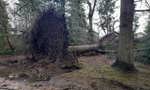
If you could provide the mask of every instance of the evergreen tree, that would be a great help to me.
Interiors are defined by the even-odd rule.
[[[17,21],[18,23],[19,21],[19,27],[20,25],[19,29],[24,30],[28,30],[33,23],[33,22],[37,16],[38,16],[40,11],[42,11],[42,7],[44,7],[44,6],[46,2],[47,1],[37,0],[18,0],[18,3],[16,3],[16,12],[15,10],[16,14],[15,12],[16,16],[15,14]]]
[[[73,44],[85,44],[87,40],[87,31],[86,24],[87,26],[86,22],[86,18],[85,13],[83,6],[83,0],[69,0],[69,6],[68,15],[69,13],[68,20],[68,27],[70,34],[70,43]]]
[[[6,9],[6,3],[2,0],[0,0],[0,28],[1,34],[5,33],[5,30],[9,29],[8,28],[8,15]]]
[[[115,4],[117,0],[99,0],[98,4],[99,2],[99,5],[97,9],[99,14],[99,19],[100,19],[99,23],[99,27],[101,27],[101,28],[106,34],[109,33],[113,32],[114,30],[114,26],[116,22],[115,17],[113,16],[115,8],[116,8],[115,5]]]
[[[137,60],[145,64],[150,64],[150,15],[149,18],[147,26],[145,27],[145,31],[146,35],[144,36],[142,42],[143,40],[141,47],[139,48],[144,48],[145,49],[142,53],[141,52],[139,56],[141,57]],[[139,60],[140,59],[142,60]]]
[[[9,37],[8,29],[9,23],[8,18],[9,20],[8,15],[6,8],[6,3],[2,0],[0,0],[0,48],[3,49],[12,49],[13,51],[13,47],[10,42]]]

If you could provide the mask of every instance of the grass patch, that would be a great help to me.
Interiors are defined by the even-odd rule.
[[[146,66],[141,64],[142,65],[136,65],[138,70],[138,72],[130,73],[125,73],[116,69],[115,69],[108,65],[102,65],[98,67],[92,67],[89,65],[84,63],[82,67],[84,67],[81,70],[70,73],[69,73],[65,76],[72,78],[76,78],[77,80],[82,79],[88,80],[89,79],[95,79],[95,77],[98,81],[99,82],[103,83],[105,79],[106,82],[104,83],[109,86],[111,85],[109,84],[114,85],[116,86],[116,85],[120,86],[124,88],[128,88],[132,90],[132,89],[138,90],[136,89],[142,90],[140,89],[145,90],[150,90],[150,72]]]
[[[0,50],[0,55],[15,55],[16,51],[15,53],[15,50],[6,49],[4,50]]]

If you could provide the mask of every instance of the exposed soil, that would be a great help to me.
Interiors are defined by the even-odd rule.
[[[97,55],[95,56],[84,56],[79,58],[80,65],[81,69],[73,71],[63,70],[59,68],[54,64],[48,64],[45,59],[41,62],[37,63],[28,63],[31,62],[25,58],[27,57],[23,56],[1,56],[0,59],[0,90],[150,90],[150,70],[149,72],[150,67],[148,66],[137,64],[138,70],[139,68],[139,73],[130,74],[126,73],[119,72],[118,70],[115,70],[110,67],[114,61],[112,60],[107,59],[107,57],[103,55]]]

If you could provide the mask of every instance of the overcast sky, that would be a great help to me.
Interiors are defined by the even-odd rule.
[[[135,13],[139,15],[137,16],[140,16],[139,20],[139,24],[140,26],[138,30],[136,31],[139,32],[143,32],[146,25],[147,20],[148,16],[148,13]],[[143,0],[142,4],[140,1],[140,3],[136,3],[136,9],[146,9],[147,7],[144,1],[145,0]],[[9,3],[9,7],[14,8],[14,6],[17,1],[18,0],[5,0]],[[120,8],[118,8],[117,10],[116,8],[116,11],[114,15],[118,20],[120,16]],[[94,23],[96,23],[98,19],[98,14],[99,13],[95,12],[94,17]],[[117,1],[116,6],[119,6],[120,7],[120,0],[118,0],[118,3]],[[98,30],[98,29],[96,25],[94,25],[94,28],[97,32]],[[86,13],[88,13],[88,9],[86,9]],[[150,0],[146,0],[149,2],[150,4]],[[120,24],[116,25],[119,26],[119,25]],[[102,35],[104,34],[102,33],[101,33]],[[86,5],[85,7],[87,8]],[[92,1],[94,0],[90,0]],[[119,28],[118,29],[119,31]]]
[[[138,15],[140,17],[139,20],[139,27],[137,31],[137,33],[142,32],[143,32],[147,23],[148,13],[142,13],[140,12],[135,14]],[[135,7],[136,10],[147,9],[147,7],[144,0],[142,2],[136,3],[136,9]],[[120,16],[120,8],[119,8],[115,10],[115,13],[114,16],[117,17],[115,18],[119,20]],[[98,18],[98,14],[97,11],[94,15],[94,19],[95,23],[96,23]],[[118,0],[116,3],[116,7],[120,7],[120,0]],[[116,26],[117,27],[118,27],[117,29],[116,27],[116,29],[118,32],[119,28],[119,23],[117,23]],[[104,33],[103,32],[99,33],[102,34],[99,36],[103,36]],[[98,30],[96,25],[95,25],[94,29],[95,27],[95,30]],[[147,0],[149,4],[150,4],[150,0]],[[92,1],[94,0],[90,0]]]

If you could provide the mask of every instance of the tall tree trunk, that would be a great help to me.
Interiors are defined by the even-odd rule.
[[[93,17],[91,16],[89,16],[89,32],[88,30],[89,35],[89,39],[90,43],[93,43],[94,41],[94,35],[93,31],[94,33],[93,28]]]
[[[92,43],[96,40],[93,39],[95,39],[94,35],[93,26],[93,17],[95,10],[97,2],[97,0],[94,0],[94,5],[92,7],[92,3],[88,0],[87,2],[89,9],[88,20],[89,18],[89,30],[88,31],[89,35],[89,39],[90,43]]]
[[[8,35],[5,36],[6,40],[6,46],[8,44],[9,49],[11,49],[13,51],[15,49],[10,40]]]
[[[133,47],[133,42],[134,36],[132,28],[133,29],[134,10],[134,0],[121,0],[121,9],[120,24],[120,32],[119,43],[118,54],[118,58],[116,62],[115,62],[113,66],[119,67],[121,69],[126,71],[130,71],[135,70],[134,66],[133,62],[134,63]]]
[[[63,17],[63,24],[64,28],[63,35],[64,33],[63,40],[64,40],[62,52],[59,58],[60,59],[62,59],[57,61],[59,62],[55,62],[59,65],[60,65],[61,68],[73,68],[77,67],[75,66],[78,62],[77,61],[77,57],[75,56],[70,52],[69,52],[68,48],[69,42],[69,37],[68,39],[69,34],[69,30],[68,32],[66,23],[65,12],[65,7],[66,3],[65,0],[61,0],[60,2],[61,6],[61,9]]]

